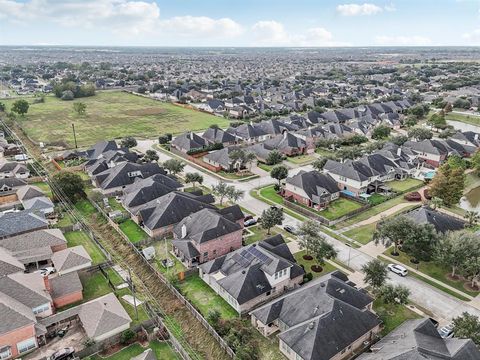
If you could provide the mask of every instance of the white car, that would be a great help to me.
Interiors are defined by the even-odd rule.
[[[53,267],[44,267],[46,268],[42,268],[36,271],[35,272],[35,273],[39,273],[43,276],[45,277],[56,272],[56,269]]]
[[[387,268],[394,273],[403,277],[405,277],[408,273],[407,269],[404,267],[400,265],[394,264],[388,264]]]

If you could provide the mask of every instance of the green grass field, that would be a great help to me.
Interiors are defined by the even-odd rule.
[[[393,190],[399,192],[404,191],[415,188],[416,187],[420,187],[424,183],[421,181],[413,178],[409,178],[401,181],[400,180],[392,181],[385,184]]]
[[[64,234],[67,241],[68,246],[71,247],[79,245],[83,246],[92,259],[92,264],[97,264],[101,263],[105,261],[105,257],[101,251],[85,233],[81,231],[72,231]]]
[[[238,313],[220,296],[215,293],[199,276],[195,275],[186,278],[177,285],[183,295],[190,300],[191,303],[205,316],[212,310],[217,310],[220,312],[222,319],[229,319],[238,317]]]
[[[300,251],[294,254],[294,257],[298,265],[303,265],[305,272],[307,273],[311,272],[313,276],[313,278],[316,278],[322,276],[331,272],[337,270],[337,268],[329,263],[324,263],[326,264],[322,265],[323,270],[320,272],[315,272],[311,270],[312,265],[317,265],[317,263],[315,259],[311,260],[305,260],[302,255],[305,255],[305,250]]]
[[[377,314],[383,322],[384,328],[381,334],[384,336],[399,326],[404,322],[408,320],[415,319],[419,318],[420,316],[411,310],[406,307],[401,305],[389,304],[385,304],[380,300],[378,299],[373,302],[373,309]]]
[[[326,209],[319,212],[318,213],[322,216],[330,220],[338,219],[347,214],[362,207],[361,204],[352,200],[344,198],[338,198],[329,204]]]
[[[376,223],[371,223],[373,224],[369,224],[355,228],[345,232],[344,235],[359,242],[363,244],[366,244],[372,240],[374,231],[376,227]]]
[[[120,229],[122,230],[125,235],[129,238],[130,242],[135,243],[148,238],[148,236],[140,227],[140,226],[130,219],[127,220],[119,224]]]
[[[52,96],[47,96],[44,103],[31,104],[27,115],[19,120],[27,134],[35,141],[61,145],[74,146],[72,123],[75,124],[78,146],[88,146],[100,140],[124,137],[128,135],[139,137],[154,138],[166,132],[177,134],[189,130],[196,131],[208,128],[211,124],[216,124],[222,127],[227,127],[229,123],[226,119],[197,111],[118,91],[97,92],[96,96],[78,99],[74,101],[64,101]],[[87,114],[83,116],[77,115],[73,110],[73,103],[78,101],[87,104]],[[15,100],[4,100],[8,110]]]
[[[103,357],[98,354],[90,357],[91,360],[129,360],[134,357],[139,355],[147,349],[143,347],[139,344],[135,343],[108,357]],[[157,360],[169,360],[180,359],[181,357],[175,353],[175,352],[169,344],[165,342],[160,342],[155,340],[150,342],[148,348],[150,348],[154,351]]]
[[[287,157],[286,160],[294,164],[303,165],[311,163],[316,159],[315,156],[306,154],[307,155],[300,155],[291,157]]]
[[[473,125],[480,125],[480,116],[478,115],[464,115],[466,114],[451,113],[451,112],[446,114],[445,118],[447,119],[445,120],[450,120],[457,121]]]

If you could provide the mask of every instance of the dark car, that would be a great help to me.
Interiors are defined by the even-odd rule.
[[[57,351],[50,356],[49,360],[65,360],[73,358],[75,353],[75,349],[72,347],[67,347]]]
[[[246,221],[253,219],[253,216],[252,215],[248,215],[244,217],[244,222],[248,222]]]

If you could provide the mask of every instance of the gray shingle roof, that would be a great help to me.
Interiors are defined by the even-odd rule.
[[[0,277],[0,292],[18,301],[27,306],[31,309],[51,302],[51,298],[48,292],[46,291],[42,275],[37,273],[19,273],[15,274],[11,274],[6,276]]]
[[[3,214],[0,215],[0,238],[4,237],[13,236],[19,234],[36,230],[45,229],[48,227],[48,221],[44,219],[42,215],[28,211],[21,211],[19,212],[15,212]]]
[[[71,247],[54,253],[52,257],[52,262],[56,268],[57,272],[66,271],[73,268],[81,266],[88,266],[92,261],[90,256],[82,245]]]
[[[9,251],[1,247],[0,248],[0,276],[3,276],[19,272],[24,272],[25,268],[22,262],[21,262]]]
[[[294,186],[304,190],[310,200],[317,202],[323,197],[336,193],[340,191],[335,180],[331,176],[327,174],[320,173],[317,171],[312,171],[306,172],[302,170],[294,176],[290,177],[286,179],[286,183]]]
[[[156,174],[162,174],[166,175],[166,172],[158,164],[154,163],[139,164],[135,163],[128,162],[122,163],[106,170],[96,175],[95,179],[101,189],[109,189],[122,186],[132,185],[137,177],[146,178]],[[131,175],[139,171],[139,175]]]
[[[439,232],[444,233],[448,231],[455,231],[463,229],[465,226],[465,222],[452,216],[432,209],[426,206],[424,206],[408,212],[404,215],[418,224],[429,224],[433,225],[436,231]]]
[[[51,295],[54,300],[62,297],[66,295],[72,294],[83,290],[83,287],[77,272],[72,272],[61,276],[57,276],[49,279],[51,286],[52,290]]]
[[[5,334],[28,325],[36,323],[35,315],[34,317],[32,310],[27,306],[0,291],[0,335]]]

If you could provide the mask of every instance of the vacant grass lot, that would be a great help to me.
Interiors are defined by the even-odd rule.
[[[463,122],[469,124],[476,125],[480,125],[480,116],[478,115],[469,115],[454,113],[451,112],[446,114],[446,120],[450,120]]]
[[[128,135],[140,137],[152,138],[166,132],[177,134],[188,130],[197,131],[207,128],[213,124],[217,124],[221,127],[227,127],[229,122],[225,119],[208,114],[143,97],[123,92],[111,91],[113,92],[97,92],[96,96],[78,99],[74,101],[63,101],[53,96],[47,96],[44,103],[31,104],[27,115],[23,118],[19,118],[23,128],[34,141],[63,145],[70,147],[74,146],[72,123],[75,124],[78,146],[88,146],[100,140],[124,137]],[[77,115],[73,110],[73,102],[84,102],[87,106],[87,114],[83,116]],[[11,106],[14,100],[6,100],[7,109]]]
[[[237,312],[221,297],[214,292],[197,274],[186,278],[177,285],[183,295],[190,300],[190,301],[205,317],[209,311],[216,310],[220,312],[222,319],[231,319],[239,316]]]

